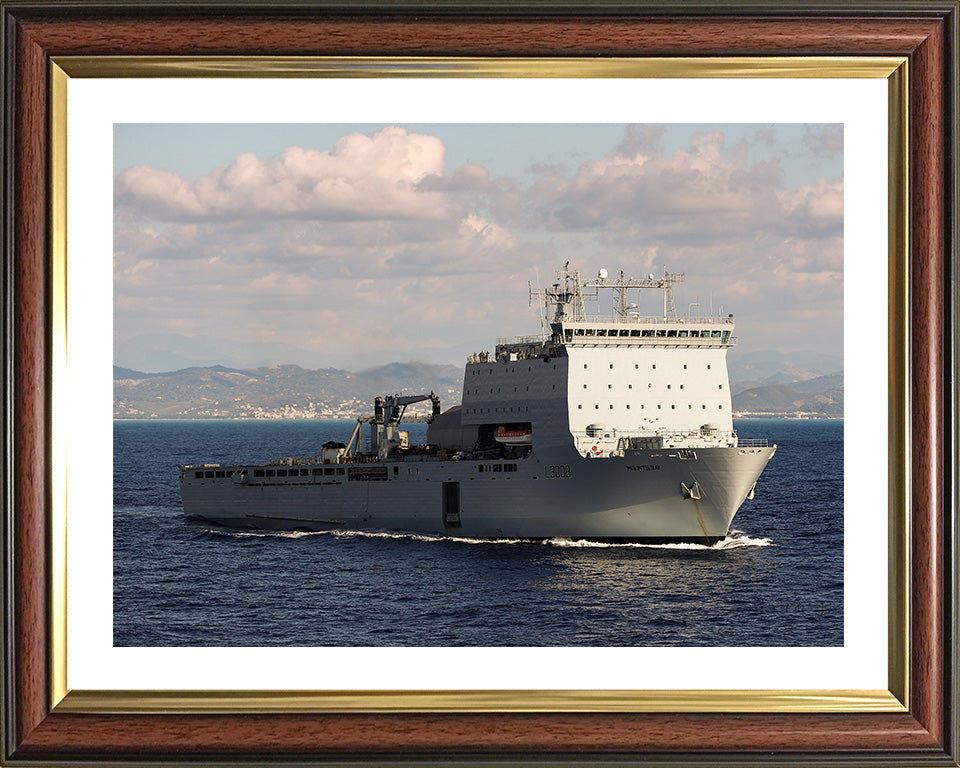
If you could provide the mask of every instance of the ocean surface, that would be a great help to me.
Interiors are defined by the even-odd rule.
[[[347,440],[354,421],[114,421],[114,645],[119,646],[837,646],[843,645],[843,421],[741,420],[734,425],[742,438],[765,437],[780,446],[759,481],[755,500],[745,502],[733,523],[730,537],[716,545],[613,545],[561,539],[540,543],[476,541],[418,535],[343,531],[318,533],[233,531],[188,523],[183,517],[178,488],[178,464],[204,462],[251,463],[282,456],[315,455],[327,439]],[[411,442],[422,442],[426,425],[410,424]]]

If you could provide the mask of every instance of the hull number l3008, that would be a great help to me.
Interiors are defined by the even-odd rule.
[[[571,476],[571,469],[570,465],[549,465],[545,467],[544,477],[549,479],[570,478]]]

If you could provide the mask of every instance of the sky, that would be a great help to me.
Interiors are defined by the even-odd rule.
[[[538,333],[541,313],[528,305],[528,284],[547,286],[564,261],[589,276],[601,269],[638,277],[666,270],[685,273],[685,282],[674,289],[680,314],[693,303],[736,315],[739,344],[732,354],[772,350],[842,355],[843,243],[843,129],[834,124],[714,125],[529,124],[277,125],[116,124],[114,134],[114,363],[150,372],[218,362],[233,367],[280,363],[359,370],[397,360],[461,365],[470,352],[493,349],[497,337]],[[643,313],[656,314],[663,296],[649,290],[640,298]]]

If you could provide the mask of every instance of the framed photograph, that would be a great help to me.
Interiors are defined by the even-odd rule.
[[[680,764],[958,763],[956,441],[956,4],[822,5],[695,7],[409,5],[112,5],[3,2],[5,381],[4,761],[13,764],[156,762],[370,764],[474,762]],[[159,405],[115,397],[110,364],[164,368],[138,324],[206,328],[255,314],[261,335],[241,334],[250,361],[298,325],[296,291],[278,291],[288,306],[258,306],[270,280],[316,292],[336,268],[348,278],[329,298],[326,319],[339,337],[372,340],[380,327],[362,291],[362,269],[440,270],[433,291],[454,285],[506,321],[525,252],[575,253],[596,277],[561,271],[518,291],[559,304],[559,284],[615,290],[611,317],[632,318],[627,287],[661,290],[664,322],[675,314],[671,276],[649,252],[634,283],[606,275],[601,260],[635,246],[643,225],[707,270],[713,266],[688,229],[656,230],[633,213],[637,199],[664,218],[680,213],[712,243],[726,236],[728,269],[749,271],[733,252],[763,247],[771,227],[783,238],[762,264],[788,284],[712,273],[747,304],[770,287],[770,302],[794,300],[796,315],[773,313],[765,333],[782,339],[798,326],[825,352],[839,348],[852,396],[842,408],[841,464],[824,541],[808,541],[793,560],[753,558],[798,588],[775,597],[744,587],[740,619],[706,614],[696,637],[645,626],[638,614],[618,642],[602,635],[600,614],[584,619],[579,639],[562,627],[570,612],[538,592],[535,634],[498,635],[491,622],[473,621],[470,635],[373,634],[359,622],[321,636],[288,619],[266,627],[251,602],[248,627],[217,623],[217,588],[203,582],[204,568],[163,576],[125,566],[151,482],[110,482],[109,475],[143,472],[144,464],[117,462],[116,434],[133,446],[159,442],[134,430],[113,432],[109,414],[167,415]],[[669,207],[673,181],[708,168],[734,183],[714,234],[688,201]],[[506,419],[492,460],[461,450],[472,469],[509,484],[538,420]],[[394,294],[394,316],[412,338],[367,345],[371,356],[405,348],[408,360],[439,342],[402,301],[431,299],[423,284]],[[230,484],[296,472],[298,485],[321,484],[326,464],[318,457],[231,468]],[[489,363],[465,303],[432,317],[478,349],[450,347],[479,372]],[[229,457],[196,455],[195,447],[178,452],[185,484],[226,483]],[[761,531],[728,535],[700,513],[696,546],[764,547]],[[525,338],[497,339],[496,361],[551,360],[554,353]],[[165,612],[136,599],[146,580],[167,578],[181,601]],[[835,610],[806,611],[804,585],[817,569],[839,601]],[[553,309],[557,344],[578,347],[578,304]],[[445,534],[462,527],[459,481],[443,485]],[[584,416],[585,462],[602,465],[603,430]],[[767,634],[763,601],[790,600],[792,621]],[[734,220],[744,197],[774,200],[762,222]],[[297,204],[305,194],[323,208],[323,243]],[[692,279],[694,317],[725,317]],[[169,414],[229,415],[225,403],[202,401]],[[338,163],[337,190],[324,198],[322,166]],[[192,540],[199,557],[222,557],[202,530]],[[379,463],[348,465],[352,480],[370,481]],[[644,182],[627,177],[626,162],[660,169]],[[803,214],[790,231],[774,226],[786,209]],[[657,529],[644,545],[672,546],[672,531]],[[698,504],[703,488],[681,482],[684,503]],[[465,386],[461,420],[489,403],[471,401]],[[354,366],[357,342],[331,348]],[[505,539],[544,536],[518,528],[497,532]],[[224,247],[245,254],[242,263],[216,257]],[[357,240],[375,220],[380,243]],[[745,428],[741,454],[762,445]],[[391,451],[387,428],[368,438]],[[303,557],[282,541],[276,557]],[[547,613],[558,621],[553,635],[542,634]],[[291,255],[277,271],[273,246]],[[514,288],[496,289],[496,266]],[[790,326],[790,316],[827,320]],[[709,406],[730,409],[727,392]]]

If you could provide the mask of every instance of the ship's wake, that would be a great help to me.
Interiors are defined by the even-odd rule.
[[[633,548],[679,550],[722,551],[771,546],[775,543],[769,538],[753,538],[740,531],[731,531],[728,536],[712,545],[693,543],[662,543],[656,544],[637,542],[626,542],[620,543],[592,541],[587,539],[556,538],[547,540],[543,543],[553,546],[576,548]]]
[[[413,533],[367,530],[353,530],[337,529],[318,531],[250,531],[222,528],[203,528],[201,534],[224,535],[235,538],[299,539],[307,537],[323,536],[341,539],[363,538],[403,540],[432,543],[455,543],[475,545],[521,545],[548,546],[562,548],[634,548],[678,550],[724,551],[771,546],[775,543],[771,539],[751,537],[738,530],[733,530],[722,540],[712,545],[692,543],[673,543],[653,544],[634,542],[605,542],[560,537],[542,540],[515,538],[469,538]]]

